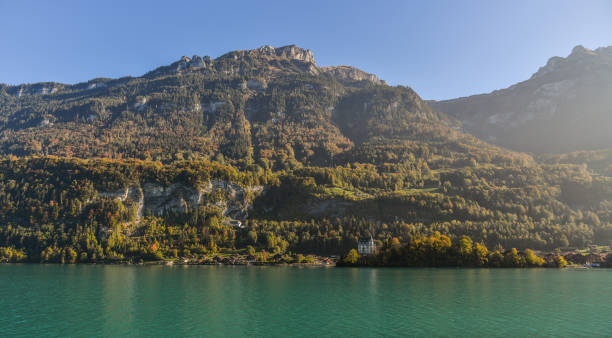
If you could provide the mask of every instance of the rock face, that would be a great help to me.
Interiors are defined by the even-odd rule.
[[[129,200],[137,204],[137,222],[145,214],[160,216],[176,214],[184,214],[201,206],[206,206],[219,209],[224,216],[236,220],[245,220],[252,205],[253,199],[263,191],[263,186],[243,187],[235,183],[217,180],[212,180],[198,188],[179,183],[174,183],[167,186],[151,183],[144,183],[141,188],[137,186],[129,187],[122,191],[108,192],[99,192],[99,197],[115,199],[123,202]]]
[[[247,70],[242,67],[236,68],[232,66],[228,68],[227,63],[240,60],[251,61],[257,60],[261,61],[282,60],[307,64],[308,66],[316,68],[315,60],[312,51],[292,45],[281,47],[263,46],[259,48],[251,50],[240,50],[227,53],[213,60],[210,56],[202,56],[195,55],[190,58],[186,56],[168,66],[164,66],[146,74],[145,77],[154,77],[179,73],[192,72],[220,72],[226,75],[239,75]]]
[[[505,89],[495,91],[490,93],[437,102],[429,102],[432,108],[453,116],[462,121],[465,130],[487,141],[517,150],[540,153],[553,152],[568,152],[578,150],[587,150],[612,147],[612,135],[609,131],[609,127],[612,123],[612,46],[590,50],[578,45],[567,58],[553,57],[529,79]]]
[[[328,73],[335,77],[339,82],[345,85],[355,85],[363,81],[368,81],[380,85],[385,84],[385,81],[380,80],[376,75],[368,73],[356,68],[348,66],[328,66],[320,68],[323,72]]]
[[[337,66],[317,67],[312,51],[293,45],[277,47],[267,45],[251,50],[238,50],[227,53],[215,59],[209,56],[194,55],[191,57],[183,56],[177,61],[149,72],[142,77],[150,79],[169,75],[199,73],[221,77],[251,76],[255,73],[259,74],[259,79],[248,79],[243,83],[239,83],[239,88],[258,90],[265,89],[267,85],[265,78],[281,72],[278,66],[270,66],[269,63],[281,62],[293,64],[297,71],[316,75],[327,73],[331,75],[344,85],[357,86],[363,86],[363,81],[368,81],[378,85],[386,83],[376,76],[353,67],[347,66]],[[48,82],[13,86],[0,85],[6,93],[18,97],[38,95],[49,95],[59,93],[73,93],[78,90],[89,91],[104,89],[129,82],[132,78],[127,77],[119,79],[96,79],[70,86],[65,84]]]
[[[290,45],[282,47],[277,48],[267,45],[254,50],[247,52],[250,54],[256,56],[267,56],[283,58],[297,60],[310,63],[315,63],[315,60],[312,51],[305,49],[303,49],[295,45]]]
[[[7,92],[14,95],[18,97],[34,95],[47,95],[54,94],[64,87],[64,85],[56,83],[37,83],[35,84],[27,84],[10,87],[9,86]]]

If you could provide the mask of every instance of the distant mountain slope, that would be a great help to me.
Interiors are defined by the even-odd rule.
[[[553,57],[529,79],[505,89],[495,91],[491,93],[429,103],[435,109],[455,117],[462,121],[465,130],[487,141],[516,150],[540,153],[551,152],[555,153],[606,148],[612,147],[612,134],[610,130],[612,123],[612,46],[590,50],[578,45],[567,58]]]

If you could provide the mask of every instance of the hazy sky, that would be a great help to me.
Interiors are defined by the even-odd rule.
[[[526,79],[552,56],[567,56],[575,45],[582,44],[589,49],[612,44],[612,1],[489,1],[311,1],[143,1],[56,1],[0,0],[0,83],[14,84],[47,81],[74,83],[98,77],[138,76],[161,65],[169,64],[184,55],[208,55],[216,57],[230,50],[255,48],[267,44],[275,46],[294,44],[313,50],[318,65],[351,65],[376,74],[390,83],[412,86],[425,99],[449,98],[491,91]]]

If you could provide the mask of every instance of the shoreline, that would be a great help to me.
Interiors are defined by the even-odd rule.
[[[301,267],[324,268],[356,268],[379,269],[451,269],[455,270],[472,269],[489,269],[493,270],[518,269],[524,269],[531,270],[535,269],[542,270],[558,269],[578,271],[597,270],[607,270],[611,268],[604,266],[597,267],[595,266],[587,266],[576,264],[571,264],[565,267],[535,266],[512,267],[492,266],[382,266],[360,265],[327,264],[323,263],[295,263],[253,262],[237,264],[211,263],[189,263],[166,261],[130,262],[125,262],[84,262],[70,263],[48,262],[0,262],[0,265],[72,265],[113,266],[149,266],[172,267],[178,266],[183,267],[211,266],[224,267]]]

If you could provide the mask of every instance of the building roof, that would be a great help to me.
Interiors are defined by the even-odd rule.
[[[374,241],[372,237],[371,236],[368,238],[360,238],[358,242],[358,243],[363,244],[374,244]]]

